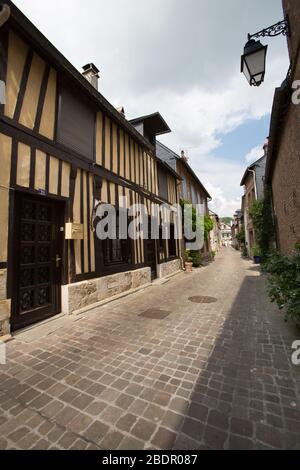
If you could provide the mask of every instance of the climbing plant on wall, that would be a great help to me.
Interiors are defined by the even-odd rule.
[[[275,232],[272,209],[272,192],[270,187],[266,186],[264,193],[264,198],[257,200],[253,202],[250,208],[249,213],[252,219],[255,232],[256,241],[259,248],[261,254],[263,258],[267,256],[272,246],[272,242],[274,241]]]

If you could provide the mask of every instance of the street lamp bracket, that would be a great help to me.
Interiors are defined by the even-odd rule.
[[[255,39],[257,39],[261,37],[275,37],[282,34],[282,35],[290,37],[290,29],[289,20],[287,16],[286,16],[284,20],[280,21],[275,24],[256,33],[252,34],[248,34],[248,40]]]

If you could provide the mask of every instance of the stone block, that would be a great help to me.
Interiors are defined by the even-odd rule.
[[[10,337],[10,326],[9,319],[5,320],[0,320],[0,340],[4,341]]]
[[[132,271],[132,288],[134,289],[142,286],[146,284],[151,282],[151,267],[146,267],[148,268],[144,268],[136,270],[137,271]]]
[[[3,321],[9,319],[10,315],[11,307],[11,301],[9,300],[1,300],[0,303],[0,321]]]
[[[106,276],[86,281],[84,281],[68,285],[62,287],[62,311],[65,313],[70,314],[77,310],[84,308],[127,291],[133,288],[136,288],[150,282],[150,268],[143,268],[135,271],[129,271]]]
[[[163,263],[159,264],[157,268],[157,274],[158,278],[163,278],[171,275],[175,273],[180,270],[181,270],[181,263],[180,259],[176,259]]]
[[[0,300],[5,300],[7,295],[6,293],[7,287],[7,270],[5,269],[1,269],[0,272]]]
[[[67,313],[71,313],[76,310],[80,309],[90,304],[96,303],[98,301],[97,288],[97,284],[95,280],[88,280],[90,281],[85,281],[68,285],[69,286],[63,286],[62,293],[62,299],[63,311]]]

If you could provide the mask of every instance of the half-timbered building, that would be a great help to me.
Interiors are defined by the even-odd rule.
[[[201,210],[204,216],[209,216],[208,202],[212,200],[210,195],[189,164],[184,151],[179,155],[162,143],[158,141],[156,143],[156,153],[159,159],[165,162],[176,171],[180,178],[178,191],[180,200],[188,202],[194,205],[198,204],[203,207]],[[204,245],[201,251],[203,258],[210,258],[211,247],[209,238],[204,240]]]
[[[158,113],[149,125],[151,138],[144,135],[103,97],[97,89],[98,69],[92,64],[86,64],[82,75],[65,58],[11,2],[0,3],[0,12],[6,17],[0,23],[0,79],[5,85],[5,99],[0,109],[0,338],[15,330],[62,312],[69,313],[97,305],[107,298],[149,283],[153,277],[165,275],[180,268],[180,243],[174,240],[157,240],[142,238],[135,240],[99,240],[95,233],[94,217],[95,205],[109,202],[120,211],[135,203],[146,204],[150,221],[159,225],[162,221],[152,211],[152,204],[172,204],[178,202],[177,188],[178,174],[156,158],[153,138],[165,124]]]

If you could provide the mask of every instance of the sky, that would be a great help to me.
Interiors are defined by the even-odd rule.
[[[99,90],[115,107],[124,106],[127,119],[159,111],[173,132],[159,138],[163,143],[179,153],[185,149],[190,164],[213,198],[209,206],[221,216],[231,216],[240,206],[240,201],[243,190],[239,185],[247,165],[263,155],[262,147],[269,132],[270,115],[275,87],[280,86],[288,71],[288,56],[286,40],[283,36],[262,39],[263,44],[268,44],[267,68],[264,84],[258,88],[250,87],[240,71],[240,57],[247,38],[247,33],[254,33],[283,19],[281,0],[108,0],[15,0],[15,3],[38,28],[67,58],[79,71],[85,63],[93,62],[100,70]]]

